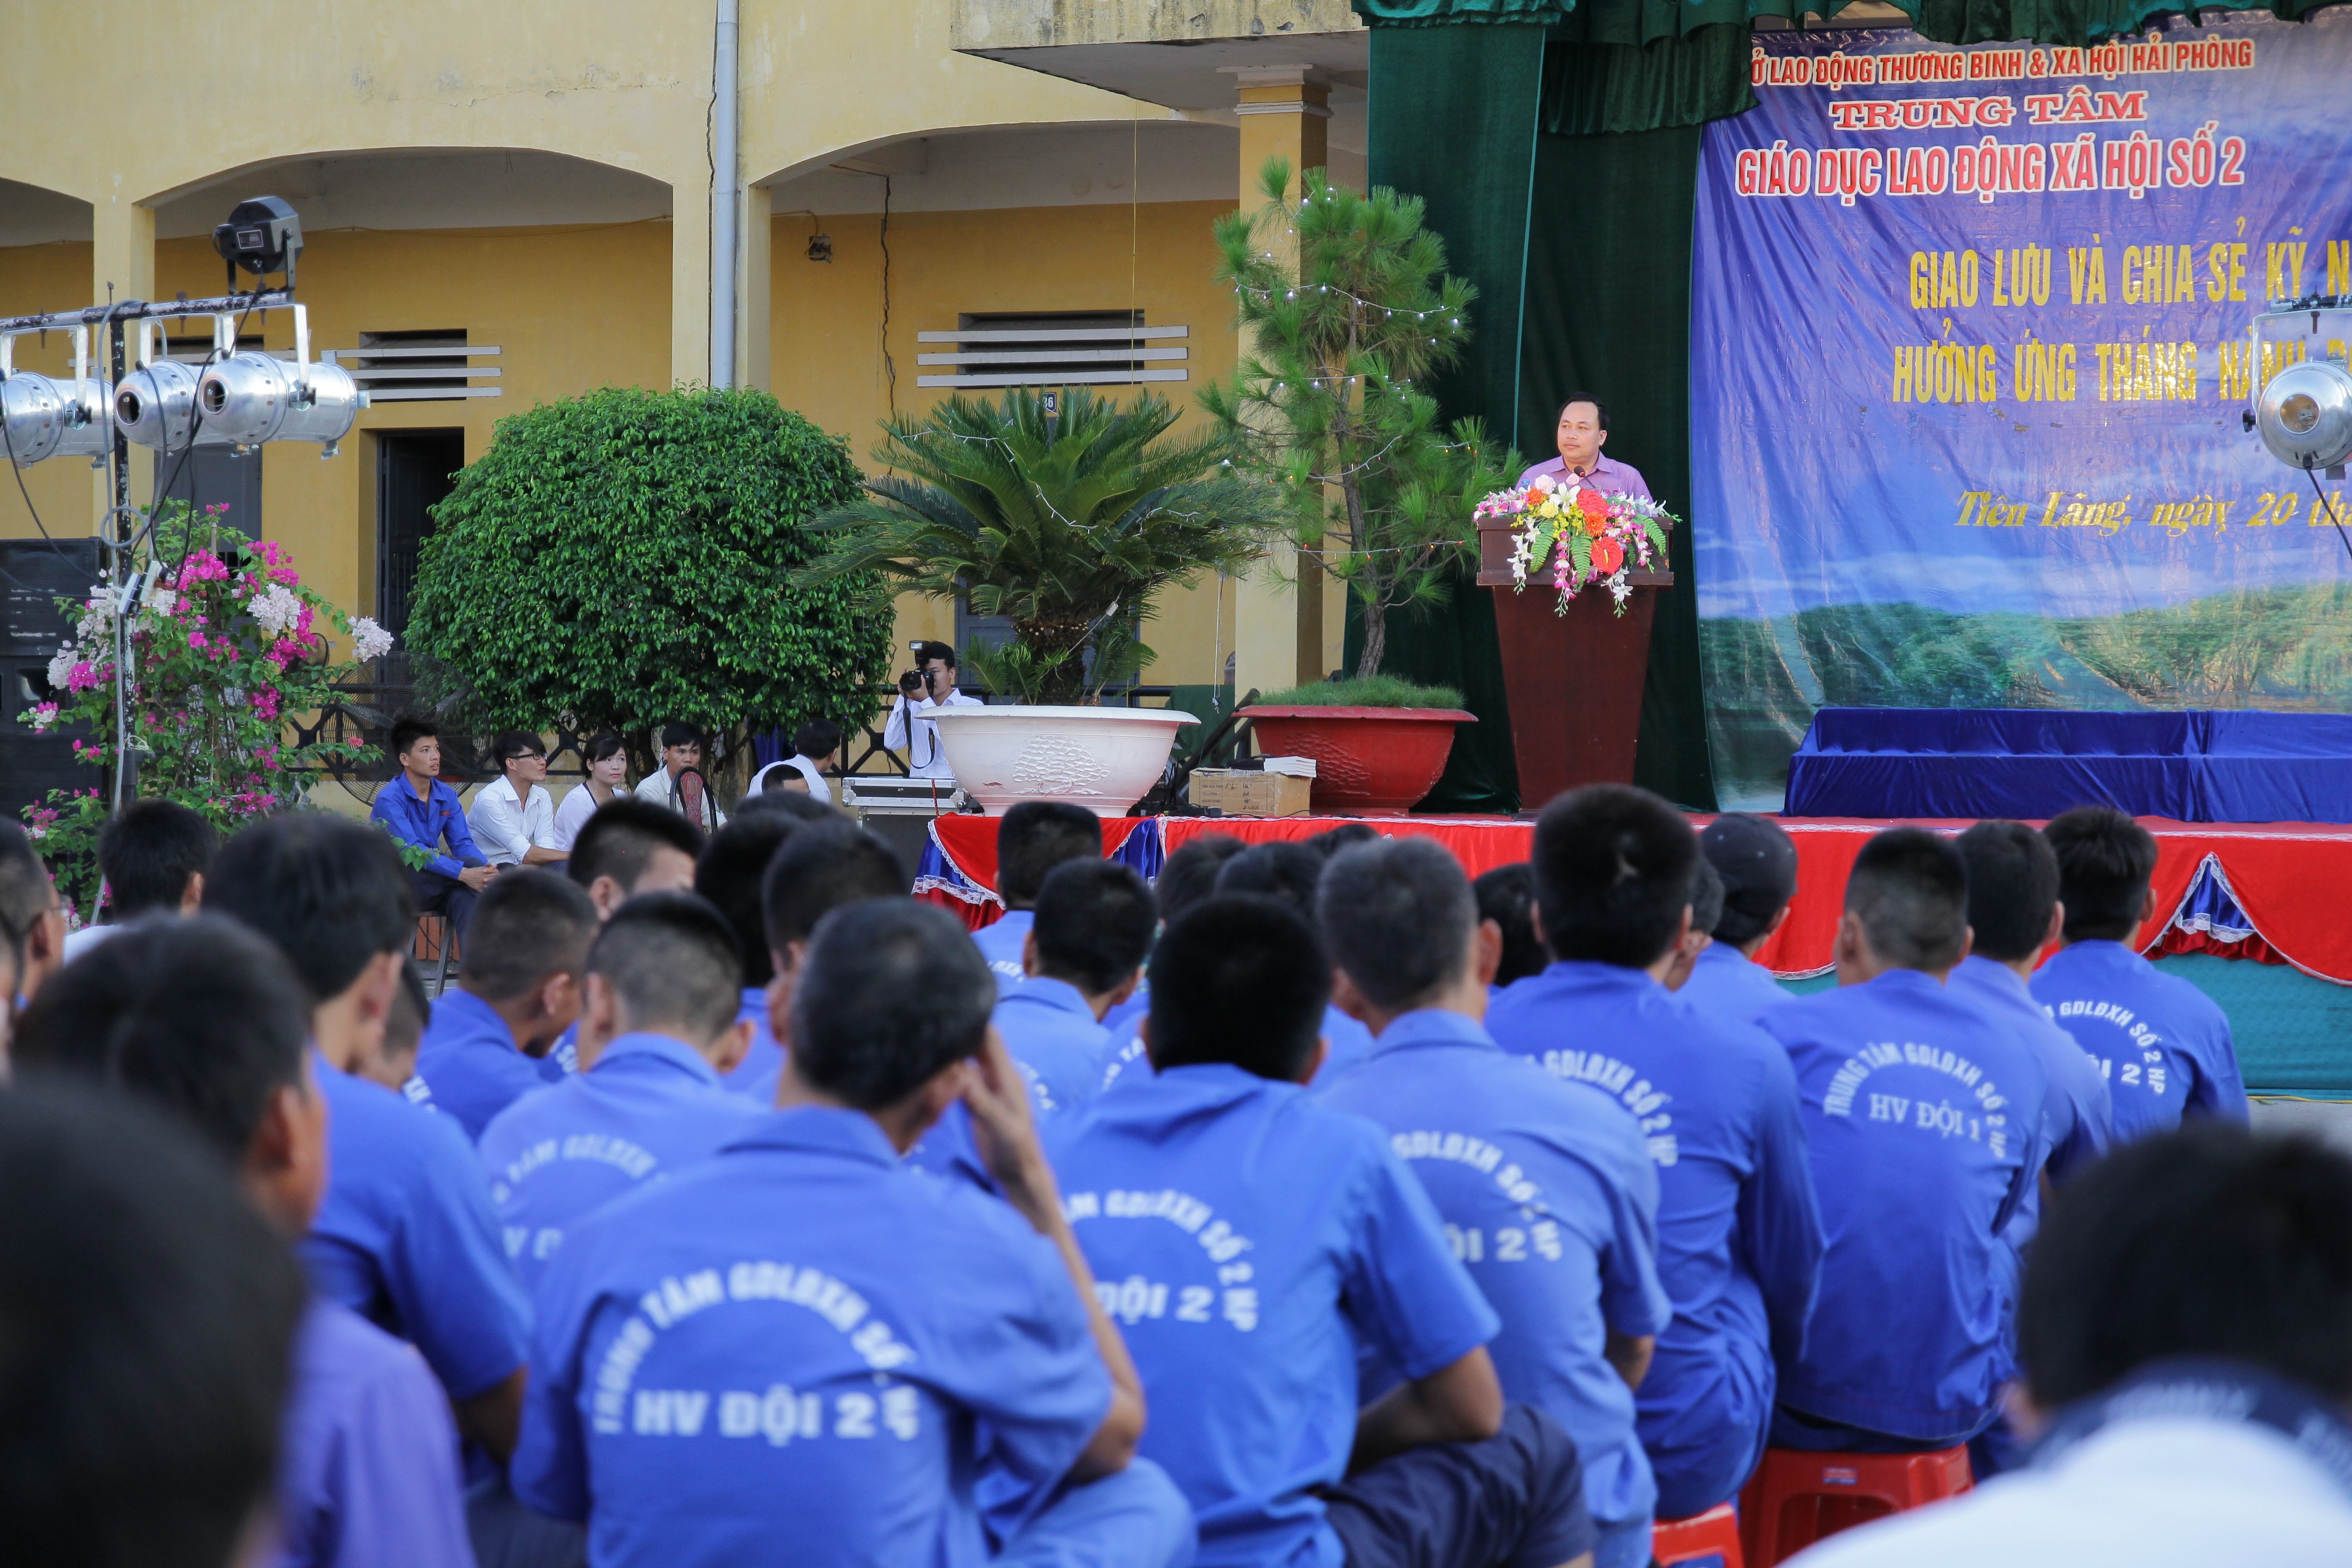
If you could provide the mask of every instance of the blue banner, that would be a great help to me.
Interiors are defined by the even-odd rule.
[[[2237,15],[2167,25],[2102,47],[1937,46],[1905,29],[1759,34],[1752,62],[1759,108],[1705,128],[1696,219],[1692,355],[1693,524],[1711,746],[1723,805],[1778,809],[1789,756],[1818,706],[2352,709],[2352,568],[2333,524],[2340,492],[2276,463],[2240,422],[2264,376],[2294,358],[2347,353],[2328,338],[2249,348],[2248,323],[2271,300],[2352,292],[2352,11],[2338,7],[2300,25]]]

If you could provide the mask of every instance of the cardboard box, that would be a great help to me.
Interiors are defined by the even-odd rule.
[[[1301,816],[1309,812],[1312,781],[1278,773],[1201,768],[1192,774],[1187,795],[1195,807],[1217,809],[1228,816],[1285,817]]]

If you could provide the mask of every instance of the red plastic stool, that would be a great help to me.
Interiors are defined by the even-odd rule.
[[[1824,1537],[1880,1517],[1972,1490],[1972,1472],[1965,1446],[1927,1453],[1886,1456],[1769,1448],[1757,1475],[1740,1495],[1740,1510],[1748,1568],[1769,1568]]]
[[[1719,1568],[1744,1568],[1740,1527],[1732,1506],[1727,1502],[1696,1515],[1677,1521],[1657,1521],[1653,1528],[1653,1562],[1660,1568],[1712,1558],[1719,1559]]]

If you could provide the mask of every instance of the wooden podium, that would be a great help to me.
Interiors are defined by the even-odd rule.
[[[1525,592],[1515,592],[1510,564],[1514,530],[1507,519],[1479,525],[1480,563],[1477,584],[1492,591],[1524,813],[1532,814],[1559,794],[1587,784],[1633,782],[1656,590],[1674,585],[1672,572],[1633,570],[1628,574],[1634,590],[1621,617],[1605,586],[1582,588],[1561,616],[1548,568],[1532,569]]]

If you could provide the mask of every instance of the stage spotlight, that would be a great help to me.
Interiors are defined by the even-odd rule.
[[[2283,464],[2304,470],[2339,469],[2352,456],[2352,374],[2341,363],[2326,360],[2308,360],[2287,367],[2265,383],[2255,404],[2254,422],[2265,447]]]
[[[13,369],[14,337],[0,338],[0,420],[5,423],[5,455],[21,467],[56,456],[102,457],[111,437],[110,387],[89,375],[88,329],[76,329],[75,377],[70,381]]]
[[[367,400],[346,368],[330,363],[299,363],[256,352],[238,352],[202,371],[196,393],[207,432],[244,446],[289,439],[319,441],[331,457],[340,439],[348,434]]]
[[[293,285],[294,264],[303,245],[299,219],[289,204],[274,196],[262,196],[240,202],[233,209],[228,221],[215,227],[213,237],[215,249],[229,265],[232,288],[237,267],[258,278],[273,272],[286,272],[289,289]]]
[[[114,421],[131,443],[161,450],[179,450],[189,447],[193,429],[194,444],[212,446],[230,444],[231,439],[208,424],[195,428],[194,419],[198,368],[169,359],[156,359],[126,375],[116,389],[113,400]]]

